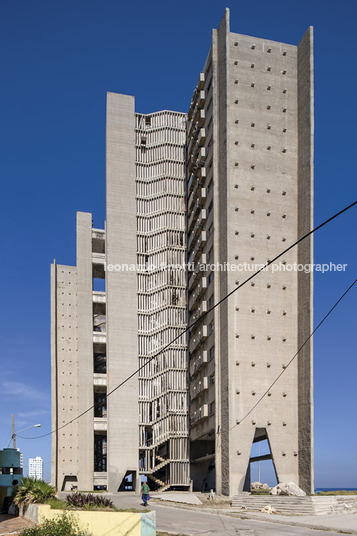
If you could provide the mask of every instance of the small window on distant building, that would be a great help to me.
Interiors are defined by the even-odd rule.
[[[145,119],[145,125],[147,126],[151,126],[151,118],[150,116],[146,116]]]

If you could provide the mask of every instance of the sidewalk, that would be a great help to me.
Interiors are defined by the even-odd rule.
[[[234,514],[247,519],[263,520],[282,524],[330,531],[328,530],[342,531],[347,534],[357,535],[357,513],[344,513],[310,516],[293,516],[248,512],[244,511],[240,512],[232,508],[230,515]],[[229,513],[226,509],[224,513]]]
[[[8,536],[16,534],[22,530],[23,528],[32,526],[33,524],[29,521],[21,517],[18,517],[5,514],[0,514],[0,536]]]

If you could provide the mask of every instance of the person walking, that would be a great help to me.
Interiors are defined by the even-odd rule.
[[[149,494],[150,489],[147,483],[148,482],[143,482],[141,488],[142,498],[143,504],[146,508],[148,502]]]

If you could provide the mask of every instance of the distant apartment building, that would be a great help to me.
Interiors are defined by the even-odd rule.
[[[29,477],[42,480],[43,478],[43,458],[38,456],[34,458],[29,458]]]
[[[244,418],[312,332],[312,274],[290,270],[292,263],[312,263],[312,240],[306,240],[282,258],[279,271],[264,271],[213,310],[213,306],[251,275],[255,265],[265,264],[312,228],[313,146],[313,84],[311,27],[297,46],[231,33],[227,9],[218,30],[213,30],[212,45],[194,91],[188,114],[171,111],[137,114],[133,97],[108,92],[106,144],[106,229],[93,229],[91,213],[77,213],[77,266],[51,265],[52,405],[53,434],[52,451],[52,480],[58,489],[107,489],[113,492],[136,487],[143,476],[154,489],[212,489],[231,496],[249,486],[252,444],[266,439],[278,481],[296,482],[309,493],[313,490],[312,381],[312,344],[308,343],[260,405]]]

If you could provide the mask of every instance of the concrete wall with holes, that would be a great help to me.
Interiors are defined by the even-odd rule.
[[[78,300],[77,267],[58,265],[54,263],[51,267],[51,358],[52,380],[51,384],[52,400],[52,429],[54,430],[62,426],[78,415],[79,402],[78,381]],[[52,434],[52,465],[51,476],[52,484],[59,489],[70,489],[70,480],[74,483],[77,479],[79,455],[78,428],[79,423],[75,422]]]

